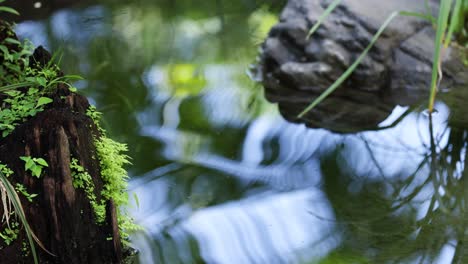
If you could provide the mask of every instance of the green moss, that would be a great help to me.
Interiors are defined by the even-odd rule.
[[[125,210],[125,206],[127,206],[129,199],[127,191],[128,184],[127,182],[129,177],[124,167],[130,163],[129,156],[125,154],[128,150],[127,145],[115,141],[107,137],[106,132],[100,125],[100,120],[102,115],[94,106],[90,106],[86,111],[86,115],[91,118],[101,135],[101,137],[94,140],[94,141],[101,170],[101,176],[104,184],[101,193],[104,202],[112,200],[117,208],[117,217],[120,234],[125,244],[129,237],[128,231],[129,232],[137,231],[142,229],[140,226],[136,225]]]
[[[105,203],[99,203],[96,197],[95,192],[95,186],[93,182],[90,174],[80,165],[78,160],[73,157],[70,164],[72,179],[72,183],[75,189],[82,189],[84,190],[92,208],[94,212],[97,223],[103,223],[105,219],[106,214],[105,207]]]
[[[128,200],[127,185],[128,176],[127,172],[124,168],[125,165],[130,164],[128,155],[123,154],[127,151],[127,147],[125,144],[119,143],[103,135],[100,139],[95,140],[95,144],[101,169],[101,174],[104,184],[101,194],[105,200],[113,200],[117,208],[118,215],[117,217],[120,234],[124,242],[129,238],[128,232],[142,229],[133,223],[133,221],[124,210],[124,206],[128,205]]]
[[[98,127],[98,129],[102,130],[99,123],[102,116],[102,113],[98,111],[97,111],[96,107],[91,105],[86,111],[86,115],[92,119],[94,124]]]
[[[101,175],[104,182],[104,186],[102,192],[103,197],[108,200],[112,199],[117,205],[124,205],[128,203],[128,195],[126,191],[127,187],[127,181],[128,177],[127,172],[124,168],[125,165],[130,163],[128,156],[122,153],[127,152],[127,145],[119,143],[103,135],[99,140],[95,140],[95,144],[101,168]]]

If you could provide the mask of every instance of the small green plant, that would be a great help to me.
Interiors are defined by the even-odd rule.
[[[27,120],[27,118],[35,116],[39,112],[43,111],[45,105],[51,103],[52,99],[41,95],[43,94],[37,89],[35,88],[29,88],[26,93],[20,91],[14,90],[8,91],[4,93],[9,97],[3,100],[5,108],[0,108],[0,130],[2,133],[2,137],[6,137],[14,130],[17,125],[22,123]]]
[[[99,123],[102,116],[102,113],[98,111],[97,111],[96,107],[91,105],[91,107],[90,105],[86,111],[86,115],[92,119],[94,124],[96,125],[98,129],[102,132],[103,130],[100,125]]]
[[[14,34],[9,27],[6,31],[7,37],[0,44],[0,56],[4,59],[0,65],[0,92],[4,93],[7,97],[0,107],[0,130],[3,137],[8,136],[14,129],[19,124],[23,123],[29,118],[44,110],[46,105],[54,101],[47,96],[60,83],[68,86],[71,91],[77,91],[70,83],[71,80],[83,79],[79,76],[71,75],[60,76],[58,67],[52,58],[46,65],[42,65],[36,62],[29,63],[35,47],[28,41],[21,42],[14,38]],[[58,55],[54,55],[54,59]],[[11,46],[15,47],[13,50]]]
[[[77,189],[82,189],[85,191],[86,195],[89,200],[95,214],[97,224],[98,223],[103,223],[105,219],[105,203],[99,202],[96,197],[95,192],[95,186],[93,182],[90,174],[81,166],[76,158],[72,158],[70,165],[73,186]]]
[[[24,161],[25,161],[25,170],[27,171],[29,170],[30,171],[32,176],[39,178],[40,178],[41,175],[44,167],[48,167],[48,163],[42,158],[33,158],[29,156],[21,156],[20,159]]]
[[[0,234],[0,238],[2,238],[5,244],[8,245],[9,245],[17,239],[19,232],[19,223],[15,221],[12,221],[9,226],[8,226],[1,231]]]
[[[32,202],[34,197],[38,196],[36,195],[38,194],[31,194],[27,191],[25,186],[21,184],[17,183],[15,187],[15,190],[23,195],[29,202]]]
[[[13,172],[7,165],[0,163],[0,172],[4,174],[6,178],[7,177],[8,177],[13,174]]]
[[[448,47],[452,39],[453,33],[461,33],[463,29],[464,21],[468,15],[468,0],[455,0],[454,6],[452,0],[441,0],[438,16],[436,20],[429,11],[425,14],[411,12],[399,11],[394,12],[386,19],[363,52],[355,61],[340,77],[306,108],[297,116],[300,118],[320,103],[338,88],[352,73],[358,66],[377,41],[382,33],[388,26],[392,20],[398,16],[412,16],[427,20],[433,23],[436,30],[436,34],[431,81],[430,92],[428,107],[429,112],[433,111],[436,93],[440,82],[442,78],[441,61],[441,56],[443,49]],[[343,0],[334,0],[319,18],[315,24],[310,30],[306,38],[308,38],[316,31],[326,18]],[[426,1],[426,9],[429,9],[427,0]],[[449,22],[449,14],[452,13],[452,15]]]

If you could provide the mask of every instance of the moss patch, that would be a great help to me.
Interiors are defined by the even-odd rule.
[[[141,230],[141,227],[135,224],[126,211],[124,207],[128,205],[129,200],[127,191],[128,183],[128,174],[124,167],[126,165],[130,164],[129,156],[125,154],[128,150],[127,145],[115,141],[107,137],[106,132],[100,125],[100,121],[102,114],[96,110],[95,106],[90,106],[86,113],[94,122],[101,134],[101,137],[94,140],[101,170],[101,176],[104,183],[101,193],[104,202],[112,200],[115,204],[117,208],[117,217],[120,234],[123,242],[128,241],[129,237],[128,232]]]

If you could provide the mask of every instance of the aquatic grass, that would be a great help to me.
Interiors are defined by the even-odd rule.
[[[343,0],[334,0],[326,9],[318,19],[316,23],[314,25],[309,31],[306,38],[309,39],[310,37],[319,27],[331,13],[342,1]]]
[[[435,98],[440,82],[442,79],[443,75],[441,67],[441,62],[442,48],[444,40],[448,22],[449,15],[452,3],[452,0],[442,0],[440,5],[437,23],[436,28],[436,34],[434,50],[431,84],[430,94],[428,108],[429,112],[432,113],[434,106]],[[450,40],[447,35],[447,40],[446,45],[448,46]],[[462,0],[456,0],[459,2]]]
[[[450,25],[448,29],[447,37],[445,38],[444,47],[448,47],[452,38],[452,37],[455,32],[459,32],[463,26],[462,22],[464,21],[463,4],[463,0],[456,0],[455,4],[450,21]],[[468,1],[465,0],[465,2],[468,6]]]
[[[354,71],[359,65],[372,47],[373,47],[383,32],[394,18],[398,16],[412,16],[431,21],[434,25],[436,29],[436,33],[434,53],[432,69],[431,82],[428,109],[431,114],[434,109],[434,103],[439,84],[443,76],[441,66],[441,59],[443,52],[443,48],[448,47],[454,33],[458,33],[462,31],[463,23],[465,17],[468,12],[466,7],[468,2],[467,0],[456,0],[455,5],[452,5],[453,0],[441,0],[437,22],[430,12],[429,1],[425,1],[426,14],[413,12],[401,11],[396,11],[389,15],[377,32],[372,38],[369,44],[361,54],[349,68],[331,85],[317,98],[306,107],[297,117],[301,118],[325,99],[339,87]],[[334,0],[327,8],[307,34],[307,40],[314,33],[330,14],[343,0]],[[452,15],[449,22],[449,18],[450,12]]]

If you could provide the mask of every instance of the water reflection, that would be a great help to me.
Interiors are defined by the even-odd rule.
[[[405,117],[397,126],[384,130],[342,135],[286,122],[281,118],[274,106],[264,101],[262,91],[244,74],[257,52],[256,45],[275,21],[278,5],[258,7],[253,0],[235,4],[219,1],[197,5],[189,1],[156,3],[141,1],[144,5],[107,3],[78,10],[61,10],[44,21],[20,23],[17,28],[19,33],[53,50],[63,46],[64,53],[62,63],[66,72],[82,74],[88,80],[79,84],[82,92],[88,94],[105,114],[107,128],[114,137],[129,144],[133,159],[131,189],[139,198],[139,205],[131,209],[136,221],[145,227],[145,232],[134,234],[133,243],[140,251],[141,263],[447,263],[468,263],[464,244],[466,219],[464,174],[467,134],[464,127],[449,127],[450,109],[443,103],[437,104],[438,114],[432,119],[432,138],[427,115],[414,112]],[[396,109],[393,116],[380,125],[390,125],[403,112]]]

